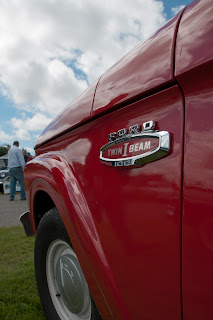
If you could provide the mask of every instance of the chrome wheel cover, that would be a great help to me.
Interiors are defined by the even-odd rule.
[[[65,242],[61,240],[55,240],[50,246],[47,253],[46,262],[46,269],[47,281],[52,301],[57,312],[61,320],[91,320],[91,300],[89,290],[84,276],[76,255],[72,248]]]

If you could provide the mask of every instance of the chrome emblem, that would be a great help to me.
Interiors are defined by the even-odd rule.
[[[110,133],[108,137],[109,142],[103,146],[100,150],[100,159],[102,163],[109,166],[118,167],[140,167],[145,164],[150,162],[155,161],[168,155],[170,151],[170,136],[169,132],[165,131],[159,131],[155,130],[155,121],[150,121],[142,124],[142,132],[138,124],[130,127],[128,131],[125,128],[121,129],[117,132]]]

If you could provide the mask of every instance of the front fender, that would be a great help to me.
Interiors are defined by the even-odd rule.
[[[102,292],[95,277],[90,263],[87,258],[88,256],[92,257],[93,261],[99,265],[103,265],[102,270],[108,270],[108,265],[89,207],[73,168],[62,155],[53,153],[47,153],[37,157],[27,165],[24,171],[26,193],[30,210],[30,216],[33,233],[36,234],[37,227],[36,222],[35,202],[37,193],[41,191],[45,192],[51,198],[58,210],[74,248],[77,254],[86,278],[91,287],[92,282],[92,293],[93,297],[97,296],[99,301],[102,300],[101,304],[110,320],[112,316]]]
[[[91,244],[96,249],[100,259],[106,264],[106,260],[90,210],[77,178],[72,167],[63,156],[54,154],[45,154],[45,155],[38,157],[26,167],[24,174],[25,178],[26,190],[27,196],[29,199],[30,211],[33,217],[34,223],[34,231],[36,231],[35,216],[35,201],[37,192],[42,191],[46,192],[50,196],[58,210],[68,232],[70,227],[73,227],[85,250],[88,251],[87,244]]]

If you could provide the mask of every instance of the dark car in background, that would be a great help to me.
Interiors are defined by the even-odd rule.
[[[8,160],[8,155],[5,155],[0,157],[0,191],[3,191],[3,183],[7,181],[9,181],[9,177]]]

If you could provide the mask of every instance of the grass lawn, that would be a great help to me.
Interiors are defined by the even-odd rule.
[[[34,271],[34,263],[33,259],[34,245],[34,237],[26,237],[22,227],[0,228],[0,320],[45,320],[38,295]]]

